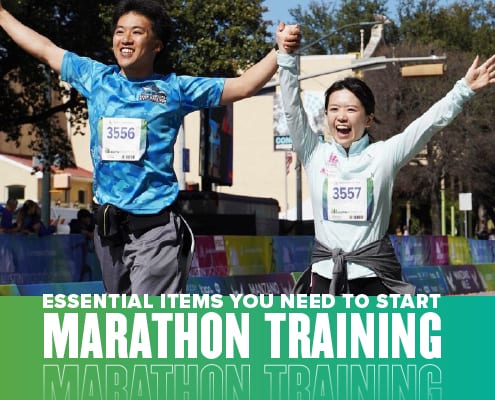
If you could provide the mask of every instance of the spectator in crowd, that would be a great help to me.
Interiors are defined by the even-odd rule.
[[[94,223],[93,214],[89,210],[85,209],[80,209],[77,213],[77,218],[73,219],[69,222],[70,232],[72,234],[81,234],[88,239],[93,240],[94,234],[94,227],[95,227]]]
[[[94,232],[95,226],[94,215],[88,210],[83,208],[77,211],[77,218],[73,219],[69,222],[70,234],[79,234],[85,237],[84,243],[81,243],[83,259],[81,266],[81,271],[79,280],[82,281],[87,279],[91,280],[94,274],[94,272],[88,262],[88,257],[90,253],[94,253]]]
[[[476,233],[477,239],[482,240],[487,240],[489,235],[489,232],[487,227],[487,223],[485,218],[481,218],[478,223],[476,227]]]
[[[6,203],[5,207],[0,205],[1,222],[0,225],[0,232],[7,233],[13,233],[17,231],[17,226],[14,220],[14,215],[17,209],[18,204],[17,200],[13,198],[9,198]]]
[[[55,233],[57,230],[59,219],[56,219],[53,224],[45,225],[41,219],[41,208],[37,203],[32,200],[26,200],[19,211],[17,218],[17,230],[25,235],[34,234],[40,236],[46,236]]]
[[[488,231],[489,232],[490,232],[495,229],[495,224],[490,216],[487,216],[486,226]]]

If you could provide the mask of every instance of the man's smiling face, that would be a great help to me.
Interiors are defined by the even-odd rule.
[[[121,68],[121,73],[125,76],[131,78],[145,78],[153,74],[153,66],[156,55],[162,50],[163,46],[162,42],[155,36],[149,19],[142,15],[134,12],[129,12],[121,17],[118,21],[113,36],[113,52],[118,64]]]

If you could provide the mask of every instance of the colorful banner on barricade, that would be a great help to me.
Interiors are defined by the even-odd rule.
[[[274,236],[272,244],[273,258],[274,268],[275,272],[303,272],[310,264],[312,251],[314,244],[314,238],[311,236]]]
[[[375,297],[289,296],[232,296],[204,295],[147,297],[128,296],[114,299],[84,296],[0,297],[0,313],[3,327],[0,331],[0,352],[3,364],[0,393],[2,399],[23,400],[248,400],[257,399],[280,400],[424,400],[485,399],[494,398],[493,369],[495,350],[493,344],[495,297],[487,296],[438,297],[434,296]]]
[[[227,258],[227,262],[229,267],[229,275],[243,275],[268,273],[272,271],[272,236],[224,236],[225,246]]]
[[[430,236],[430,252],[428,260],[425,265],[434,265],[438,266],[443,265],[449,265],[449,255],[448,236]]]
[[[220,235],[210,236],[195,236],[195,251],[190,272],[190,276],[224,276],[228,275],[228,269],[227,258],[225,248],[224,237]]]
[[[402,269],[402,273],[404,280],[416,286],[416,293],[429,294],[436,293],[444,295],[450,294],[449,287],[441,267],[439,266],[424,266],[414,267],[405,267]]]
[[[450,294],[468,294],[480,292],[485,290],[482,283],[482,280],[475,266],[473,265],[461,265],[457,266],[443,266],[441,267],[448,285]]]
[[[485,240],[472,239],[468,239],[468,244],[472,261],[475,264],[492,263],[495,261],[492,248],[491,241]]]
[[[472,260],[467,239],[463,237],[448,236],[449,256],[449,265],[461,265],[472,264]]]
[[[392,234],[388,235],[394,249],[395,254],[399,261],[401,258],[401,238],[404,236],[393,235],[395,234]]]
[[[44,237],[7,234],[0,236],[0,283],[11,283],[22,284],[56,282],[65,282],[101,279],[100,267],[95,257],[89,257],[88,243],[82,235],[52,235]]]
[[[225,295],[230,293],[230,284],[226,280],[227,277],[219,276],[210,276],[206,277],[189,277],[186,286],[186,292],[189,294],[216,294]]]
[[[495,240],[492,239],[489,239],[488,241],[487,239],[489,250],[490,248],[492,260],[491,262],[495,263]]]
[[[477,264],[475,266],[482,280],[484,289],[487,291],[495,291],[495,264]]]
[[[294,286],[294,279],[291,273],[272,273],[268,274],[235,276],[228,277],[226,280],[231,282],[231,291],[226,294],[232,293],[237,294],[255,294],[253,295],[268,294],[278,295],[283,294],[289,294],[292,290]]]
[[[0,296],[16,296],[20,295],[17,285],[13,284],[8,284],[10,285],[0,285]]]
[[[416,266],[428,265],[431,244],[429,236],[400,236],[400,242],[399,261],[403,267]]]
[[[105,291],[104,286],[102,281],[87,281],[85,282],[72,282],[50,283],[45,283],[22,285],[17,285],[19,295],[26,296],[40,296],[44,294],[62,294],[66,295],[73,294],[103,294]]]

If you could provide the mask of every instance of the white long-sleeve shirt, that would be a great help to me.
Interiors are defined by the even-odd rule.
[[[297,71],[296,59],[293,55],[277,53],[282,102],[294,148],[306,171],[311,194],[316,240],[330,248],[340,248],[347,253],[384,237],[388,228],[392,206],[392,196],[394,180],[400,168],[406,164],[422,149],[435,133],[448,125],[462,109],[463,105],[475,94],[463,79],[459,80],[451,91],[411,124],[402,132],[384,141],[371,143],[367,134],[351,145],[348,152],[340,145],[333,141],[322,141],[316,133],[312,131],[301,101]],[[370,269],[360,265],[348,263],[348,279],[376,276]],[[330,259],[313,264],[313,272],[329,279],[332,277],[333,263]]]

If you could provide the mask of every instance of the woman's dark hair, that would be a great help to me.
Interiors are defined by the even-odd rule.
[[[164,47],[166,46],[172,31],[172,22],[163,4],[153,0],[121,0],[115,7],[112,20],[112,30],[115,31],[119,18],[130,12],[135,12],[144,16],[150,20],[153,32],[163,43]]]
[[[345,89],[349,90],[351,92],[359,99],[363,106],[367,115],[374,114],[375,112],[375,99],[372,91],[365,82],[360,79],[352,77],[348,77],[341,80],[335,82],[326,90],[325,95],[325,113],[327,111],[330,96],[333,92]]]

